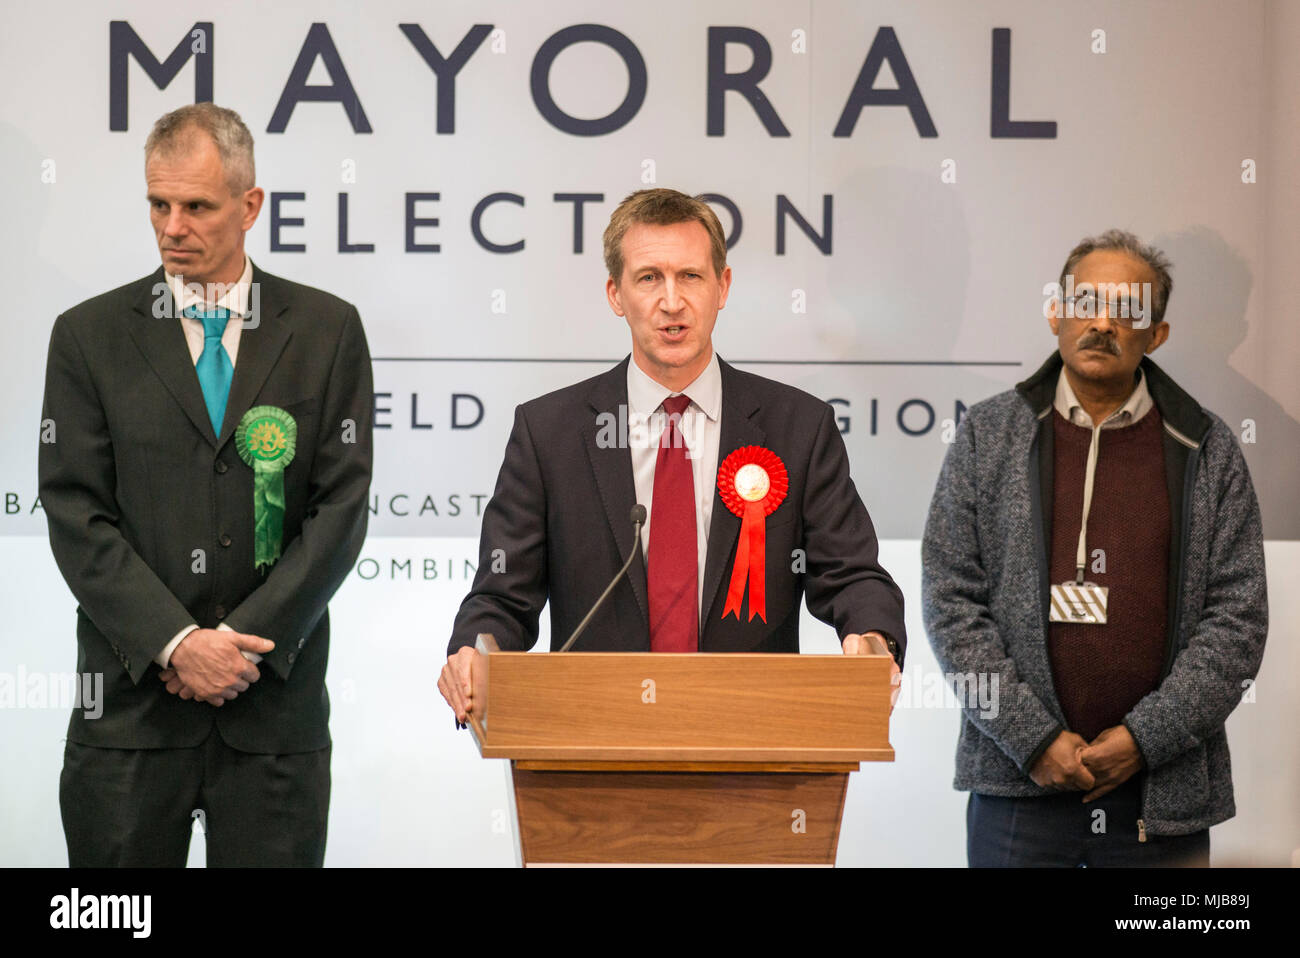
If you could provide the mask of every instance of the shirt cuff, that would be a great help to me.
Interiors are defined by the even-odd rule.
[[[186,636],[199,628],[196,624],[191,624],[183,629],[175,635],[163,649],[155,656],[154,660],[161,668],[165,669],[169,667],[170,658],[175,649]]]
[[[263,658],[261,654],[241,649],[240,652],[246,659],[255,664],[260,663]],[[220,622],[217,627],[217,630],[222,631],[234,632],[235,631],[224,622]]]

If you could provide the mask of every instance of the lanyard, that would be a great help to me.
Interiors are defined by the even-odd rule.
[[[1097,424],[1093,426],[1086,467],[1081,527],[1079,537],[1076,556],[1076,584],[1083,585],[1087,558],[1086,543],[1086,532],[1093,492],[1096,467],[1099,449],[1099,440],[1102,424]]]

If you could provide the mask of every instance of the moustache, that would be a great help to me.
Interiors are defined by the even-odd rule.
[[[1090,331],[1082,336],[1076,343],[1076,349],[1080,350],[1096,348],[1102,349],[1117,357],[1121,355],[1121,350],[1115,338],[1095,331]]]

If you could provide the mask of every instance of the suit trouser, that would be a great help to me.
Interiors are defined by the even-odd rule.
[[[226,745],[215,725],[206,740],[193,748],[161,749],[124,749],[96,747],[67,742],[60,784],[60,806],[71,867],[185,867],[195,810],[200,808],[207,837],[208,866],[322,866],[325,848],[330,790],[330,747],[310,752],[279,755],[241,752]]]
[[[1146,842],[1139,841],[1138,826],[1141,772],[1111,792],[1087,804],[1082,803],[1083,792],[1073,791],[1038,797],[1013,798],[971,793],[967,808],[968,860],[970,867],[1209,867],[1209,829],[1179,836],[1158,836],[1148,833]]]

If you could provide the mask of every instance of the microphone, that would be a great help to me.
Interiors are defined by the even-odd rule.
[[[637,504],[632,507],[630,518],[635,527],[632,547],[622,567],[616,574],[599,598],[565,643],[558,651],[565,652],[569,650],[597,611],[605,601],[619,580],[627,571],[640,546],[640,532],[647,518],[647,510],[643,505]]]

